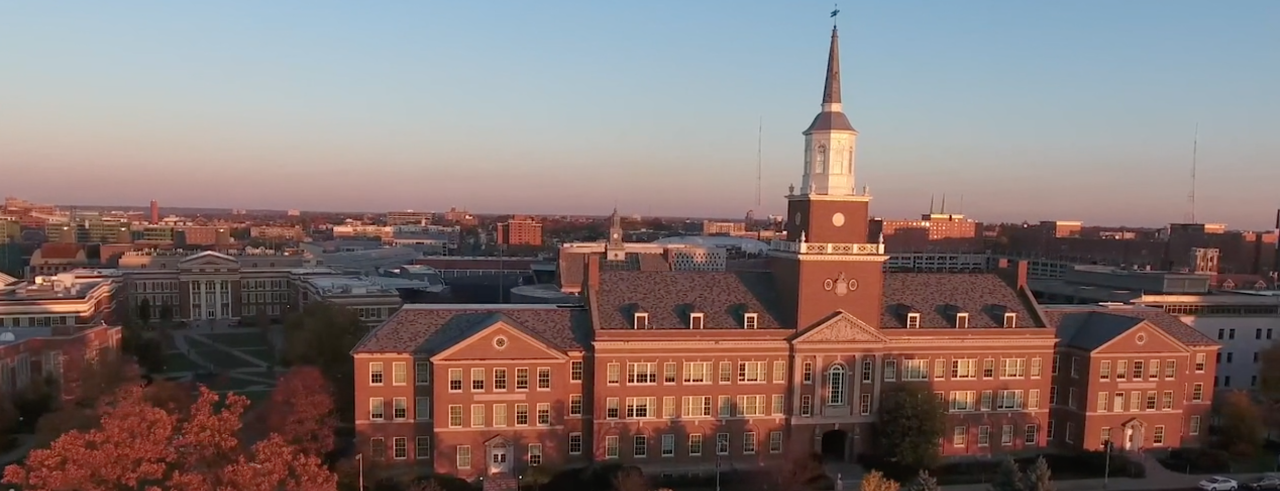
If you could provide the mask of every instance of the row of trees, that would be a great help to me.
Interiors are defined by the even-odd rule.
[[[337,475],[326,466],[323,458],[333,450],[337,420],[330,386],[318,368],[298,365],[281,377],[267,404],[248,415],[248,400],[238,395],[221,396],[205,388],[177,382],[143,380],[140,369],[125,357],[104,356],[77,374],[76,389],[66,401],[51,399],[56,406],[37,423],[37,447],[21,465],[12,465],[4,470],[3,483],[21,486],[27,491],[82,490],[86,491],[139,490],[213,491],[218,490],[307,491],[337,489]]]
[[[990,491],[1054,491],[1051,472],[1047,462],[1042,458],[1038,459],[1033,467],[1026,473],[1009,457],[1002,462],[996,477],[989,486]],[[901,484],[885,476],[878,471],[873,470],[865,475],[861,482],[861,491],[936,491],[940,489],[936,480],[927,471],[921,470],[917,476],[904,490]]]

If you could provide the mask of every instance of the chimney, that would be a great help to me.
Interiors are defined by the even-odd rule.
[[[1005,269],[1009,267],[1009,260],[1006,258],[999,258],[997,268],[1000,269]]]
[[[1016,286],[1020,289],[1026,289],[1029,265],[1029,261],[1025,260],[1018,260],[1016,266]]]
[[[600,256],[596,254],[586,254],[587,258],[586,270],[586,280],[587,286],[594,289],[600,286],[601,267],[600,264]]]

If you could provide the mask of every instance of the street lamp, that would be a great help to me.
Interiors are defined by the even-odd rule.
[[[356,459],[358,466],[358,488],[360,491],[364,491],[364,469],[363,464],[362,453],[356,455]]]
[[[1113,446],[1113,442],[1109,439],[1104,440],[1102,444],[1105,452],[1104,477],[1102,488],[1106,490],[1108,486],[1110,463],[1110,458]]]

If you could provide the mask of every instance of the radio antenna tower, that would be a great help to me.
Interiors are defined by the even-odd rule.
[[[1196,176],[1197,166],[1198,144],[1198,121],[1195,126],[1195,130],[1193,138],[1193,150],[1191,172],[1191,188],[1188,196],[1189,208],[1189,222],[1193,224],[1197,223],[1196,218]]]
[[[764,173],[764,166],[762,156],[762,151],[764,147],[764,116],[760,116],[760,125],[755,131],[755,207],[758,211],[760,207],[760,180],[762,180]]]

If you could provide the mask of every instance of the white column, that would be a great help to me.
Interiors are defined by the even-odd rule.
[[[853,355],[850,360],[849,378],[852,382],[852,386],[850,402],[850,415],[860,415],[860,407],[861,377],[861,367],[858,355]]]

